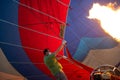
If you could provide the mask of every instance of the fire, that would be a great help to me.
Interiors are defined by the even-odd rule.
[[[111,3],[107,4],[109,5],[103,6],[97,3],[95,4],[92,5],[94,6],[90,9],[89,13],[89,17],[88,18],[92,19],[96,19],[100,21],[101,26],[104,30],[106,32],[110,35],[115,39],[119,41],[120,41],[120,8],[117,8],[117,9],[113,6],[115,5]]]

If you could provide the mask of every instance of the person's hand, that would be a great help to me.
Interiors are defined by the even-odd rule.
[[[68,42],[65,40],[63,40],[62,43],[64,45]]]

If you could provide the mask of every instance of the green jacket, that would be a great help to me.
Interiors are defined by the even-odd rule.
[[[54,75],[55,75],[62,70],[62,66],[57,60],[54,54],[49,55],[44,57],[44,62],[49,69],[52,73]]]

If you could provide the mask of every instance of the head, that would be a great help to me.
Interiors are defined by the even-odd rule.
[[[44,49],[43,53],[44,53],[45,56],[49,55],[50,53],[49,49]]]

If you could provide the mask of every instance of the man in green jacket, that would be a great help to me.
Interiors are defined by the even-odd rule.
[[[64,39],[62,43],[60,46],[55,52],[52,53],[48,50],[50,49],[45,49],[43,52],[45,56],[44,57],[44,62],[53,75],[55,76],[56,80],[67,80],[67,78],[65,74],[62,69],[62,65],[57,61],[56,55],[62,50],[66,43],[66,42]]]

